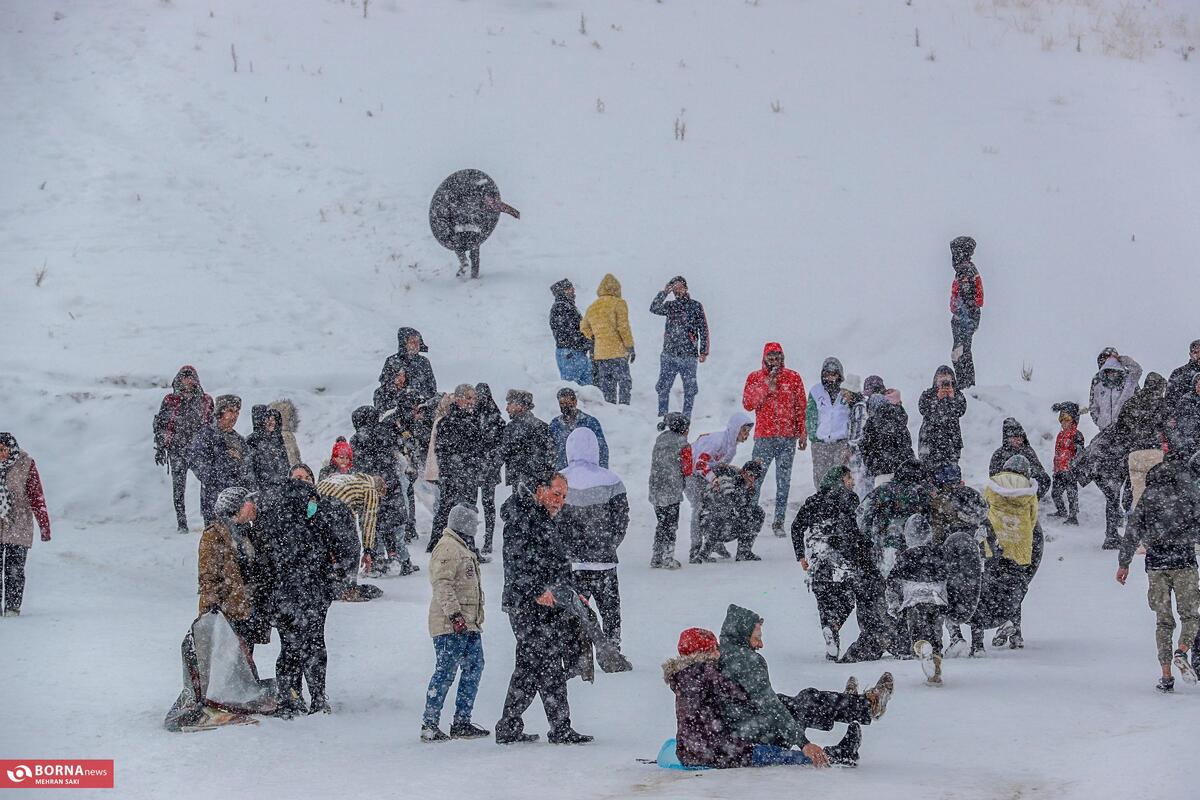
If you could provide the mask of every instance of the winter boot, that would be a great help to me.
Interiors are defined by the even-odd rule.
[[[311,699],[308,713],[311,715],[319,713],[328,714],[332,714],[332,709],[326,698],[322,695],[317,695]]]
[[[775,521],[772,525],[772,531],[775,536],[781,538],[785,536],[784,527],[784,523],[781,521]]]
[[[926,684],[931,685],[941,685],[941,656],[934,653],[931,642],[919,640],[913,644],[913,653],[919,661],[926,678]]]
[[[681,568],[681,563],[672,556],[665,556],[661,564],[661,568],[669,570],[677,570]]]
[[[497,744],[504,745],[536,742],[541,737],[537,734],[526,733],[521,730],[503,729],[499,722],[496,727],[495,740]]]
[[[855,676],[851,676],[847,681],[844,693],[850,695],[859,695],[859,684],[857,679]]]
[[[991,643],[993,647],[1003,647],[1009,642],[1009,638],[1012,634],[1015,628],[1011,622],[1005,621],[996,631],[992,639]]]
[[[4,611],[3,616],[7,618],[14,618],[20,615],[20,609],[11,609],[11,608]]]
[[[840,644],[838,632],[827,626],[822,628],[822,632],[825,642],[825,646],[826,659],[830,661],[837,661],[840,651]]]
[[[419,571],[420,571],[420,567],[412,563],[410,559],[407,559],[399,563],[399,576],[407,576]]]
[[[1178,670],[1183,681],[1188,684],[1197,684],[1197,675],[1192,666],[1188,660],[1188,655],[1186,651],[1176,650],[1174,654],[1173,661],[1174,666]]]
[[[1010,649],[1023,649],[1024,645],[1021,630],[1019,626],[1014,626],[1008,640],[1008,645]]]
[[[861,741],[861,726],[857,723],[851,723],[848,727],[847,732],[842,739],[835,745],[824,748],[825,753],[832,764],[847,766],[856,766],[859,756],[858,752]]]
[[[944,652],[946,657],[955,658],[959,658],[967,655],[968,650],[968,646],[958,625],[948,626],[950,633],[949,642]]]
[[[450,731],[450,737],[456,739],[469,739],[484,738],[492,734],[490,732],[468,721],[463,722],[455,721],[452,725]]]
[[[421,741],[428,743],[449,741],[451,737],[445,733],[436,725],[431,725],[427,724],[422,726],[420,737]]]
[[[1065,525],[1076,526],[1076,528],[1080,524],[1076,515],[1073,514],[1067,518],[1064,522]]]
[[[1057,505],[1055,511],[1050,513],[1048,516],[1058,518],[1066,517],[1067,515],[1066,509],[1062,505]]]
[[[733,557],[726,546],[722,544],[715,544],[709,551],[708,556],[723,560],[727,560]]]
[[[1160,677],[1160,678],[1155,688],[1161,693],[1172,693],[1174,690],[1174,677]]]
[[[885,714],[887,705],[894,690],[894,680],[891,672],[883,672],[875,686],[867,690],[864,695],[869,704],[871,720],[877,720]]]
[[[739,546],[735,559],[737,562],[748,561],[762,561],[761,557],[752,552],[752,550],[748,547],[743,548]]]
[[[547,737],[550,744],[584,744],[592,742],[594,740],[593,736],[578,733],[571,728],[567,728],[559,731],[551,731]]]

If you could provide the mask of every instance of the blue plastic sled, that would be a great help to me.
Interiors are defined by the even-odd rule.
[[[657,761],[658,766],[668,769],[687,771],[693,771],[708,770],[713,768],[706,766],[687,766],[682,764],[679,760],[676,753],[676,738],[670,738],[665,741],[658,754]]]

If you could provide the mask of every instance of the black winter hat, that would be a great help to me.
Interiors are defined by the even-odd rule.
[[[760,459],[752,458],[744,464],[742,468],[743,470],[752,474],[757,478],[761,478],[764,473],[766,468],[764,464]]]
[[[372,406],[365,405],[356,408],[352,414],[352,424],[356,431],[369,426],[377,424],[379,419],[378,411]]]
[[[550,290],[553,296],[557,298],[563,294],[568,289],[573,287],[573,283],[568,279],[565,278],[551,285]]]
[[[406,345],[407,339],[411,336],[415,335],[420,339],[419,352],[428,352],[428,348],[425,343],[422,335],[417,329],[410,327],[399,327],[397,334],[398,344],[400,353],[406,352]]]
[[[1064,401],[1052,405],[1052,411],[1060,414],[1065,413],[1069,415],[1074,420],[1078,422],[1081,412],[1080,406],[1076,402]]]
[[[667,283],[671,284],[678,283],[682,283],[685,288],[687,288],[688,284],[686,279],[680,275],[676,275]]]
[[[962,264],[970,260],[976,247],[976,242],[972,237],[966,236],[960,236],[951,241],[950,248],[952,255],[952,261],[954,265]]]
[[[1015,418],[1009,417],[1004,420],[1002,425],[1003,435],[1005,439],[1018,436],[1023,438],[1028,441],[1027,435],[1022,425]]]
[[[683,434],[688,430],[690,423],[689,419],[680,412],[668,412],[657,425],[658,430],[662,431],[668,429],[676,433]]]

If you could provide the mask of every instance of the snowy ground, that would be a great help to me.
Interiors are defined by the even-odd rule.
[[[768,654],[778,688],[841,685],[850,670],[823,662],[814,609],[783,540],[761,542],[764,563],[652,573],[646,565],[653,521],[645,496],[661,321],[644,313],[655,289],[682,272],[714,325],[714,355],[702,369],[695,433],[720,427],[767,340],[780,340],[807,380],[831,352],[859,375],[878,373],[903,390],[916,432],[916,398],[948,351],[946,241],[964,232],[976,236],[988,300],[975,350],[981,379],[964,424],[966,478],[978,486],[1006,415],[1021,418],[1045,462],[1052,448],[1054,400],[1084,400],[1095,353],[1110,343],[1164,374],[1183,360],[1195,330],[1189,259],[1200,250],[1197,57],[1178,52],[1200,43],[1200,20],[1188,0],[1129,6],[1114,2],[781,2],[371,2],[368,9],[342,2],[19,2],[0,7],[0,136],[11,156],[0,165],[0,243],[7,335],[0,350],[0,422],[39,460],[56,534],[31,552],[25,614],[0,626],[0,757],[115,757],[120,797],[350,794],[527,796],[531,790],[582,797],[719,797],[818,786],[848,798],[902,792],[938,797],[1178,796],[1198,693],[1155,696],[1152,623],[1139,574],[1122,590],[1111,580],[1116,558],[1098,550],[1101,496],[1085,490],[1085,525],[1054,539],[1026,606],[1026,650],[948,664],[945,690],[925,690],[912,663],[894,664],[900,688],[885,720],[868,730],[858,771],[676,774],[639,765],[672,731],[672,701],[657,669],[685,625],[719,626],[729,601],[752,607],[767,617]],[[551,281],[570,275],[584,305],[606,270],[622,279],[638,344],[633,408],[607,409],[588,391],[583,405],[602,419],[634,504],[634,528],[622,550],[627,642],[637,671],[571,690],[576,727],[598,737],[591,747],[499,749],[488,741],[427,747],[415,741],[432,654],[424,623],[429,591],[424,576],[386,581],[383,600],[334,608],[329,623],[331,716],[186,737],[163,733],[160,720],[180,688],[178,645],[195,610],[195,539],[174,535],[167,479],[151,463],[150,418],[177,367],[195,363],[209,392],[238,391],[248,405],[290,395],[302,412],[301,449],[316,465],[370,391],[399,324],[421,328],[443,387],[465,380],[532,389],[546,418],[558,386],[545,319]],[[445,174],[470,165],[490,171],[523,219],[504,219],[484,250],[482,281],[455,281],[454,258],[427,234],[427,198]],[[511,632],[491,602],[478,722],[494,723],[511,666]],[[796,460],[793,501],[811,492],[809,459]],[[498,563],[487,569],[489,597],[499,597]]]

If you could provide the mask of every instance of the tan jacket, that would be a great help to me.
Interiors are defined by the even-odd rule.
[[[298,428],[299,417],[294,404],[289,398],[270,403],[269,407],[280,412],[282,428],[281,432],[289,462],[289,467],[294,467],[299,464],[303,463],[295,433]]]
[[[251,616],[250,601],[236,556],[232,535],[226,523],[219,520],[207,526],[202,534],[199,547],[199,613],[204,614],[212,606],[218,606],[229,620],[245,620]]]
[[[629,350],[634,348],[634,341],[629,322],[627,303],[621,298],[621,287],[619,282],[612,274],[606,274],[599,284],[596,300],[589,306],[580,323],[581,333],[594,343],[593,360],[603,360],[627,357]]]
[[[429,578],[433,589],[428,619],[430,635],[434,637],[455,632],[449,617],[458,612],[464,615],[469,631],[480,631],[484,620],[484,599],[477,557],[454,531],[447,528],[432,552],[428,565]]]

